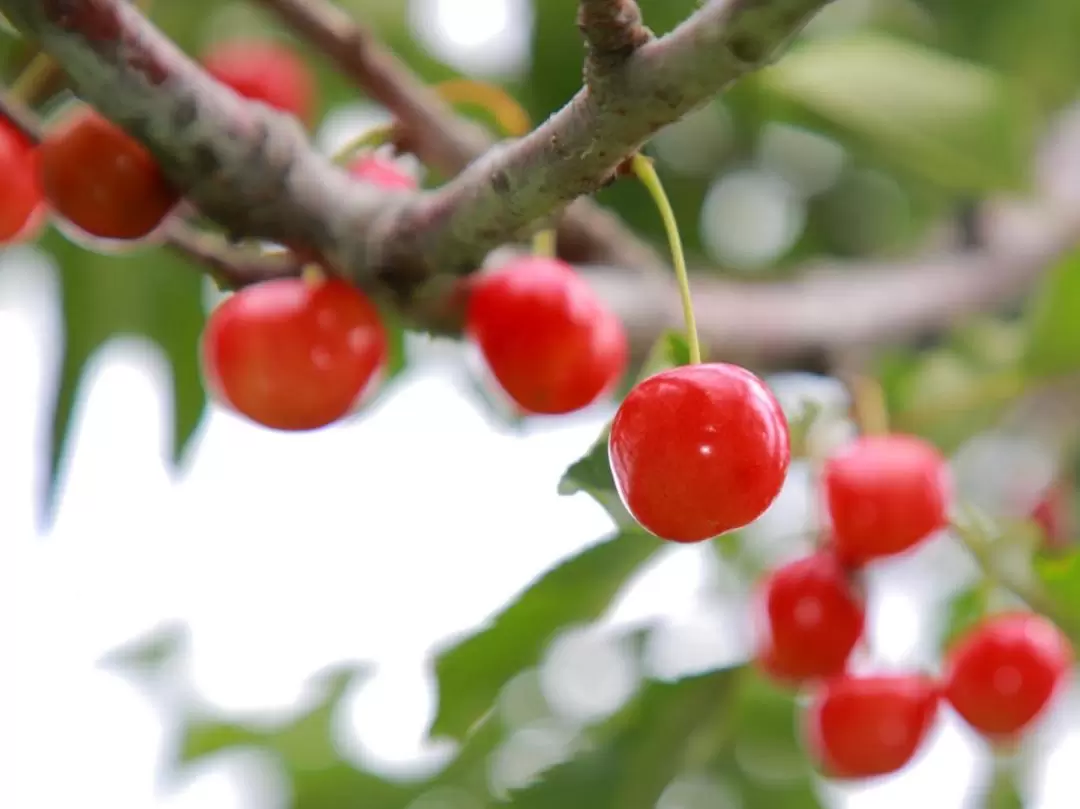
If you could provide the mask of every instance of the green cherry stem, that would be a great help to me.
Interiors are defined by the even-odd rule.
[[[554,229],[543,229],[535,233],[532,240],[532,250],[533,254],[540,257],[553,258],[557,255],[556,232]]]
[[[339,166],[345,166],[358,154],[365,151],[375,149],[390,142],[396,133],[396,126],[392,122],[371,128],[349,142],[334,154],[332,161]]]
[[[638,152],[631,160],[631,170],[648,191],[660,213],[668,239],[683,309],[690,363],[699,364],[702,360],[701,350],[693,307],[688,275],[681,238],[676,218],[668,197],[651,160]]]

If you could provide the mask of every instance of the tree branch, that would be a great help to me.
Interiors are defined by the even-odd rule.
[[[491,151],[433,194],[393,194],[353,180],[309,147],[294,121],[259,104],[245,101],[207,75],[124,0],[0,0],[0,9],[39,38],[44,49],[63,66],[82,95],[99,110],[140,139],[158,159],[167,176],[208,216],[236,235],[278,242],[321,258],[363,287],[390,290],[407,310],[419,288],[439,274],[462,275],[472,272],[491,249],[521,237],[539,222],[608,181],[617,165],[658,129],[694,109],[739,76],[769,61],[779,46],[830,0],[711,1],[669,36],[641,48],[622,67],[601,100],[583,89],[572,102],[527,137]]]
[[[617,62],[626,58],[653,38],[652,33],[642,23],[641,12],[635,0],[579,0],[578,26],[589,47],[589,59],[599,68],[610,62]]]
[[[329,0],[255,0],[276,14],[295,33],[309,41],[364,91],[394,114],[406,133],[410,149],[427,164],[448,175],[455,175],[495,145],[482,128],[455,114],[451,106],[378,41],[371,31]],[[615,215],[584,197],[572,203],[558,223],[558,250],[566,261],[604,263],[637,271],[654,272],[666,263],[651,245],[642,240]]]

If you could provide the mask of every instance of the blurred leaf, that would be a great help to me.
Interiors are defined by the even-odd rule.
[[[357,768],[342,758],[335,748],[332,723],[340,702],[349,690],[369,674],[366,666],[344,665],[327,671],[320,678],[319,690],[321,694],[313,708],[296,718],[269,726],[257,726],[213,719],[189,719],[179,746],[178,764],[188,764],[230,748],[254,746],[276,754],[289,777],[293,794],[292,809],[332,809],[359,801],[367,809],[400,809],[408,804],[416,789],[412,785],[398,784]]]
[[[549,809],[553,807],[587,807],[591,809],[653,809],[664,790],[683,769],[686,757],[700,730],[718,722],[729,709],[738,679],[739,669],[725,669],[668,683],[653,681],[646,685],[629,707],[620,712],[602,733],[606,738],[594,748],[572,760],[548,770],[536,784],[514,793],[509,805],[517,809]]]
[[[626,531],[586,549],[543,574],[485,628],[438,655],[435,666],[439,692],[439,708],[430,730],[432,735],[463,739],[494,704],[501,689],[519,672],[536,664],[553,636],[564,628],[593,620],[600,616],[631,575],[660,548],[656,539],[638,531]]]
[[[65,331],[60,379],[53,404],[49,467],[49,484],[43,505],[43,519],[50,520],[55,503],[60,467],[67,450],[69,428],[87,362],[112,338],[122,334],[146,337],[161,348],[172,372],[172,461],[178,462],[201,420],[206,403],[199,365],[198,342],[204,323],[202,274],[178,256],[163,249],[148,249],[111,257],[81,248],[53,229],[42,238],[41,247],[57,261],[61,283],[61,302]]]
[[[761,74],[764,86],[803,105],[879,148],[882,158],[896,162],[939,186],[966,193],[1027,187],[1028,169],[1035,128],[1021,95],[989,69],[945,55],[915,44],[879,34],[864,33],[808,41]]]
[[[102,659],[102,665],[126,673],[156,673],[173,662],[185,648],[189,638],[189,631],[187,625],[170,623],[157,628],[146,635],[120,647],[109,651]]]
[[[589,494],[603,507],[619,526],[629,528],[635,527],[637,523],[626,509],[617,491],[610,466],[608,451],[608,440],[611,429],[608,425],[587,454],[569,467],[559,482],[558,491],[559,495],[571,495],[581,492]],[[657,340],[642,366],[638,379],[643,380],[665,369],[689,364],[689,350],[685,334],[675,331],[668,331]]]
[[[1063,556],[1051,556],[1037,555],[1034,559],[1034,569],[1045,590],[1061,611],[1072,617],[1075,626],[1080,627],[1080,551],[1075,551]]]
[[[949,601],[943,618],[940,648],[947,649],[953,641],[982,620],[987,613],[988,604],[987,602],[988,590],[983,586],[976,584],[957,593]]]
[[[744,809],[815,809],[822,805],[814,788],[813,771],[797,733],[800,723],[795,693],[772,684],[755,669],[748,668],[741,679],[730,722],[725,731],[728,744],[722,748],[711,770],[739,794]]]
[[[1032,374],[1053,375],[1080,368],[1080,274],[1080,251],[1076,251],[1060,262],[1047,274],[1032,302],[1028,315],[1028,338],[1025,365]]]
[[[0,13],[0,34],[12,36],[17,38],[21,38],[21,34],[18,30],[7,18],[3,13]]]

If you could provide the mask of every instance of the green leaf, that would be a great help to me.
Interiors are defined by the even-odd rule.
[[[795,694],[768,681],[754,669],[748,668],[742,677],[729,722],[725,730],[727,744],[721,747],[710,769],[726,786],[737,792],[744,809],[816,809],[821,803],[814,787],[814,773],[798,734],[800,719]]]
[[[1080,551],[1075,551],[1063,556],[1051,556],[1037,555],[1034,559],[1034,570],[1045,591],[1061,611],[1072,618],[1074,626],[1080,627]]]
[[[1046,276],[1029,309],[1027,325],[1028,333],[1025,366],[1030,373],[1038,375],[1053,375],[1080,369],[1080,268],[1080,251],[1075,251],[1055,266]]]
[[[876,147],[882,155],[939,187],[969,193],[1006,189],[1021,190],[1028,184],[1029,157],[1035,130],[1031,113],[1022,96],[1001,77],[985,67],[882,34],[864,33],[812,40],[796,48],[760,76],[766,88],[801,105]]]
[[[976,584],[957,593],[949,600],[942,625],[941,642],[940,646],[944,649],[949,647],[953,641],[962,635],[985,617],[988,609],[988,591],[986,587]]]
[[[4,14],[0,13],[0,33],[6,34],[16,38],[21,38],[22,36],[18,29],[10,22]]]
[[[185,260],[163,249],[149,249],[113,256],[94,253],[75,244],[53,229],[42,238],[41,248],[51,254],[59,267],[62,312],[65,329],[60,377],[52,408],[52,430],[49,451],[49,483],[42,506],[42,520],[50,522],[57,494],[61,465],[68,449],[68,434],[86,364],[113,337],[126,334],[147,337],[161,348],[172,371],[172,461],[179,462],[204,413],[207,398],[202,384],[197,346],[205,320],[203,304],[203,275]]]
[[[432,735],[461,740],[493,706],[503,686],[521,671],[537,664],[551,639],[564,628],[594,620],[602,614],[632,574],[660,548],[658,540],[639,531],[626,531],[590,547],[563,562],[540,577],[486,627],[438,655],[435,665],[438,680],[439,708],[430,730]]]
[[[332,723],[341,700],[350,689],[368,676],[369,670],[364,666],[345,665],[328,670],[320,678],[319,689],[321,693],[313,708],[299,717],[280,724],[258,726],[214,719],[189,719],[183,733],[178,752],[179,765],[188,764],[234,747],[256,747],[276,753],[291,780],[293,809],[329,809],[358,802],[367,809],[400,809],[408,804],[415,791],[413,786],[391,782],[356,767],[341,758],[334,745]]]
[[[608,452],[609,424],[586,455],[570,466],[564,474],[558,485],[558,494],[563,495],[572,495],[580,492],[587,493],[600,504],[620,527],[629,528],[635,527],[637,523],[626,509],[617,491],[611,470]],[[667,331],[657,340],[642,367],[639,379],[644,379],[666,369],[689,364],[689,349],[685,335],[675,331]]]
[[[108,652],[101,661],[103,666],[125,673],[154,674],[173,663],[186,649],[189,638],[189,631],[187,625],[168,623],[157,628],[146,635]]]
[[[682,771],[688,753],[702,731],[719,722],[731,706],[740,669],[725,669],[668,683],[654,681],[647,684],[630,706],[621,711],[605,730],[603,742],[587,752],[549,770],[534,785],[513,794],[509,805],[515,809],[549,809],[553,807],[587,807],[591,809],[652,809],[672,779]]]

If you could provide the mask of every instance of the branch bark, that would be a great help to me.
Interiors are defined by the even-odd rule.
[[[407,134],[410,147],[425,163],[452,177],[495,145],[483,129],[455,114],[454,110],[391,52],[382,45],[371,31],[329,0],[256,0],[298,35],[308,40],[364,91],[394,114]],[[604,263],[640,272],[654,272],[666,262],[652,246],[639,238],[619,218],[585,197],[572,203],[558,223],[558,252],[566,261]]]
[[[653,38],[652,33],[643,25],[640,9],[634,0],[579,0],[578,26],[588,45],[590,54],[589,58],[602,70],[607,64],[625,59]]]

